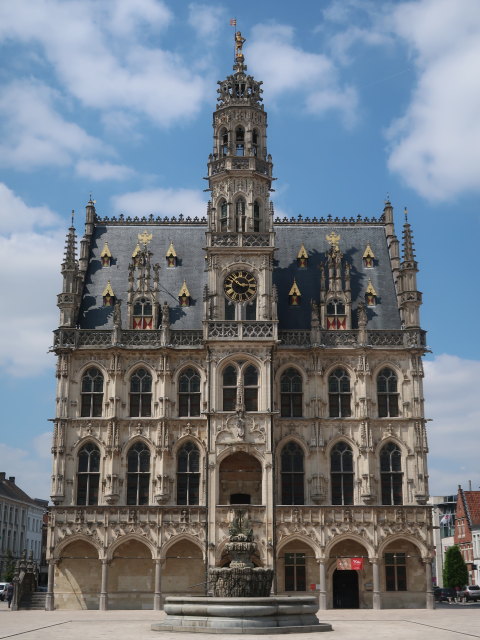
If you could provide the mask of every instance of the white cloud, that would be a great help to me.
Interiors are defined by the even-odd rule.
[[[162,1],[144,0],[138,3],[123,1],[104,3],[88,0],[65,2],[58,0],[22,0],[21,4],[0,3],[0,39],[38,44],[65,89],[85,106],[101,110],[126,110],[145,116],[158,125],[168,126],[175,121],[191,117],[196,114],[206,96],[206,87],[201,77],[191,72],[189,64],[176,54],[166,50],[147,46],[153,35],[158,40],[158,32],[167,26],[172,16]]]
[[[174,189],[156,188],[127,193],[116,196],[112,198],[113,206],[115,211],[122,212],[134,216],[142,216],[151,214],[165,216],[169,217],[174,216],[178,217],[180,213],[185,217],[202,217],[206,215],[206,203],[198,190],[182,189]]]
[[[46,354],[52,342],[52,330],[58,323],[58,314],[54,303],[61,287],[60,264],[62,260],[65,234],[58,216],[45,206],[31,207],[0,182],[0,272],[9,276],[0,279],[0,298],[3,302],[4,308],[0,318],[0,368],[12,375],[20,377],[33,377],[53,364],[52,356]]]
[[[480,361],[466,360],[453,355],[443,354],[433,360],[424,362],[425,373],[424,388],[426,403],[426,417],[433,419],[428,424],[429,443],[430,451],[429,457],[430,491],[433,495],[448,495],[456,492],[459,483],[465,488],[471,479],[474,488],[480,487],[480,473],[478,463],[478,451],[480,416],[480,407],[478,400],[477,380],[480,376]]]
[[[204,38],[208,38],[207,44],[211,43],[212,39],[217,35],[222,21],[226,24],[225,11],[223,7],[194,3],[189,4],[189,10],[188,21],[191,27],[196,31],[198,35]]]
[[[404,115],[393,123],[388,133],[391,146],[389,164],[391,170],[401,175],[407,184],[429,200],[448,200],[464,192],[480,190],[480,118],[480,83],[476,80],[480,55],[480,5],[477,0],[424,0],[400,4],[393,12],[391,26],[395,33],[406,42],[411,50],[418,78],[410,103]]]
[[[51,458],[49,449],[52,441],[52,434],[48,432],[38,436],[33,442],[31,449],[13,447],[0,442],[0,469],[6,472],[6,478],[13,476],[18,487],[32,498],[49,499],[51,486]]]
[[[108,180],[125,180],[133,176],[135,172],[130,168],[124,165],[114,164],[106,162],[101,162],[90,159],[79,161],[76,166],[76,171],[79,176],[89,178],[95,181]]]
[[[103,153],[108,149],[100,141],[89,135],[77,124],[67,121],[55,110],[55,102],[60,99],[59,94],[46,86],[35,82],[25,81],[16,81],[3,88],[0,94],[0,115],[3,122],[1,126],[0,164],[22,170],[46,165],[61,166],[70,165],[74,156],[86,153]]]
[[[330,58],[322,54],[308,52],[294,44],[294,30],[291,26],[278,24],[261,24],[252,28],[252,37],[248,47],[247,61],[255,71],[257,77],[268,78],[268,84],[264,90],[270,99],[294,93],[299,97],[299,103],[303,101],[305,109],[310,113],[321,114],[331,110],[338,111],[347,126],[351,126],[356,120],[357,97],[355,89],[348,85],[341,85],[336,67]]]

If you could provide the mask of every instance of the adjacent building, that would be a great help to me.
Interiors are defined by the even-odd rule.
[[[30,498],[15,482],[15,477],[6,477],[6,472],[0,472],[0,578],[4,578],[10,564],[16,562],[24,552],[40,566],[42,561],[42,549],[43,521],[48,501]]]
[[[435,561],[433,573],[433,579],[436,586],[443,587],[443,573],[445,554],[448,548],[454,544],[455,518],[457,499],[457,495],[451,495],[447,496],[430,496],[429,503],[433,508],[433,521],[435,556]]]
[[[480,491],[475,491],[469,490],[465,492],[459,484],[458,489],[456,507],[456,517],[454,537],[454,543],[458,545],[468,569],[469,573],[469,584],[479,584],[480,580],[479,570],[480,562]]]
[[[57,402],[53,444],[52,509],[49,527],[49,608],[159,608],[166,594],[208,594],[207,567],[228,565],[227,533],[236,511],[242,510],[251,523],[258,549],[254,563],[275,568],[276,593],[318,592],[320,607],[433,607],[432,580],[433,539],[428,494],[427,448],[422,381],[426,339],[418,317],[421,303],[411,225],[405,217],[402,250],[395,229],[392,204],[388,201],[376,217],[317,217],[318,194],[312,185],[312,210],[297,218],[277,218],[271,201],[273,164],[267,145],[267,115],[262,102],[261,83],[248,74],[239,36],[233,73],[219,83],[208,169],[209,202],[205,219],[192,218],[187,211],[174,218],[103,216],[91,201],[87,203],[85,230],[77,257],[75,228],[69,228],[62,270],[63,288],[57,299],[61,319],[53,341],[57,360]]]

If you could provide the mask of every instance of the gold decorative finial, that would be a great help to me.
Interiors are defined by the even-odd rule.
[[[237,31],[235,34],[235,60],[238,62],[243,63],[244,60],[244,56],[242,50],[243,44],[245,43],[246,39],[242,37],[241,31]]]
[[[308,254],[305,248],[303,242],[302,244],[299,251],[297,255],[297,259],[304,259],[308,258]]]
[[[294,280],[292,286],[289,292],[289,296],[300,296],[301,294],[295,279]]]
[[[178,294],[179,297],[186,296],[186,297],[190,297],[190,294],[185,280],[184,279],[183,284]]]
[[[150,234],[146,231],[145,230],[142,234],[138,234],[138,237],[139,241],[146,245],[152,240],[153,236],[154,235]]]
[[[376,290],[375,289],[370,279],[369,278],[368,283],[366,290],[366,293],[375,296],[377,296]]]
[[[340,235],[339,235],[332,231],[329,235],[326,236],[327,241],[329,242],[330,246],[334,247],[337,250],[339,250],[339,247]]]

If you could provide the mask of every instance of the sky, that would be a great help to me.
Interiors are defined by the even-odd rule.
[[[211,117],[216,103],[217,82],[233,71],[233,17],[246,40],[244,51],[249,72],[264,83],[264,102],[269,118],[268,143],[277,180],[272,198],[278,216],[379,216],[388,196],[395,208],[397,235],[401,236],[404,206],[408,208],[419,266],[418,284],[423,294],[422,327],[428,331],[424,386],[429,442],[430,494],[454,495],[458,486],[480,488],[479,445],[480,413],[477,388],[480,375],[480,345],[476,328],[480,310],[479,286],[475,284],[480,216],[480,3],[476,0],[417,0],[410,2],[379,0],[338,0],[186,2],[169,0],[0,0],[0,337],[0,394],[1,398],[0,467],[33,497],[49,497],[51,431],[55,408],[55,386],[52,332],[60,321],[55,297],[61,290],[60,268],[66,231],[74,208],[76,228],[82,234],[86,203],[92,195],[99,215],[205,215],[206,162],[212,149]]]

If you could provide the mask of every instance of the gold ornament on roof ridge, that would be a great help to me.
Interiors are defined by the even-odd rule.
[[[330,245],[331,246],[338,250],[339,248],[340,235],[335,233],[333,230],[331,233],[326,236],[326,238]]]
[[[177,257],[177,255],[174,248],[173,242],[170,242],[170,244],[166,254],[166,257]]]
[[[103,298],[104,297],[108,295],[112,297],[116,296],[115,295],[111,286],[111,284],[109,280],[102,294]]]
[[[366,290],[366,293],[375,296],[377,296],[376,290],[375,289],[370,279],[369,278]]]
[[[306,258],[308,258],[308,254],[305,248],[303,242],[297,256],[297,259]]]
[[[139,241],[146,245],[152,240],[153,236],[154,235],[150,233],[150,234],[146,231],[145,230],[142,234],[138,234],[138,237]]]
[[[186,296],[186,297],[190,297],[190,294],[186,284],[186,281],[184,280],[183,284],[178,294],[179,297]]]
[[[362,257],[365,258],[375,258],[374,254],[369,244],[368,243]]]
[[[295,277],[293,283],[288,295],[291,296],[301,296],[301,293],[296,282]]]

